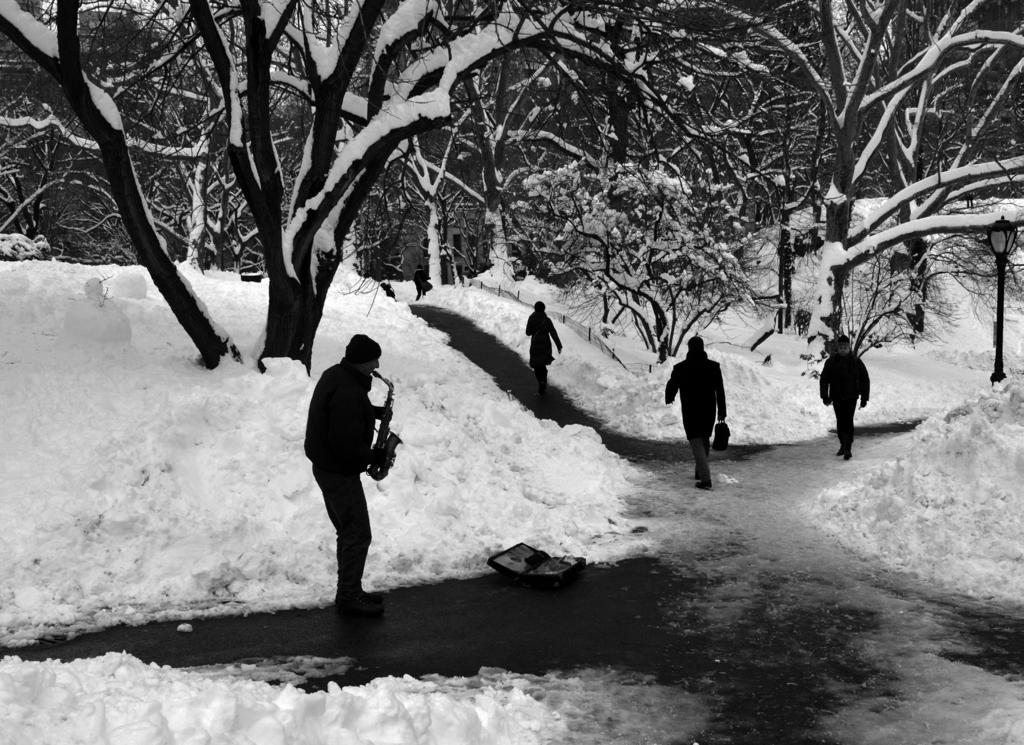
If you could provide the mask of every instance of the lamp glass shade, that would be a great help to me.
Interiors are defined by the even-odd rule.
[[[1007,254],[1013,248],[1017,235],[1016,227],[1009,221],[1001,218],[988,229],[988,239],[993,252],[999,255]]]

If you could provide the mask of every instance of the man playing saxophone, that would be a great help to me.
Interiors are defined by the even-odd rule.
[[[385,463],[372,463],[373,459],[382,460],[387,457],[386,451],[373,448],[374,422],[384,414],[384,407],[373,406],[368,397],[374,372],[379,366],[381,347],[367,335],[355,334],[348,344],[342,361],[324,371],[313,392],[308,414],[304,448],[316,481],[322,491],[328,515],[337,533],[338,580],[335,601],[336,610],[344,615],[380,616],[384,611],[383,599],[377,594],[363,591],[362,578],[372,536],[366,500],[360,475],[370,467],[387,468]]]

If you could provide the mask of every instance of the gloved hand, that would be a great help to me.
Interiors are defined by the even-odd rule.
[[[371,450],[370,467],[382,468],[386,465],[387,453],[384,448],[374,448]]]
[[[864,399],[862,399],[860,404],[860,408],[862,409],[867,406],[868,401]]]
[[[825,406],[828,406],[832,404],[831,399],[827,398],[822,398],[822,401]]]

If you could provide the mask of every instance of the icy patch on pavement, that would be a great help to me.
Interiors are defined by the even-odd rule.
[[[710,714],[700,699],[677,688],[659,685],[649,676],[609,669],[581,669],[565,672],[553,672],[542,676],[517,674],[496,668],[481,668],[479,675],[468,678],[448,678],[429,676],[425,679],[434,682],[447,694],[457,699],[479,690],[519,691],[544,704],[559,716],[568,731],[561,743],[565,745],[605,745],[609,743],[641,744],[646,743],[692,742],[692,736],[705,728]]]
[[[351,658],[328,658],[312,656],[283,656],[279,657],[238,660],[232,663],[187,667],[185,670],[215,678],[239,678],[270,683],[300,686],[310,679],[322,679],[345,674],[353,667],[355,661]]]

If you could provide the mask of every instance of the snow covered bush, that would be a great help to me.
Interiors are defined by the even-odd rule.
[[[50,247],[45,237],[41,236],[32,239],[20,234],[12,233],[10,234],[0,234],[0,260],[13,261],[21,261],[31,259],[43,259],[49,251]]]
[[[716,188],[697,190],[680,177],[657,168],[618,164],[599,170],[577,163],[526,177],[523,184],[528,197],[518,205],[534,250],[550,274],[570,277],[584,302],[611,301],[612,309],[604,315],[618,317],[622,314],[635,326],[644,344],[662,360],[676,354],[690,330],[714,320],[737,300],[748,296],[745,274],[730,243],[732,231],[729,211]]]

